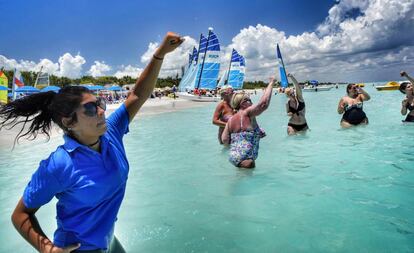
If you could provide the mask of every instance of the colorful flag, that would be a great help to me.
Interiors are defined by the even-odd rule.
[[[20,87],[23,87],[24,85],[23,77],[22,76],[20,72],[16,69],[15,68],[13,79],[12,86],[12,90],[13,100],[17,99],[16,98],[16,94],[15,90]]]
[[[0,86],[2,86],[6,88],[6,90],[1,90],[0,93],[0,103],[2,103],[6,104],[8,101],[8,89],[7,91],[8,85],[8,79],[6,75],[0,70]]]

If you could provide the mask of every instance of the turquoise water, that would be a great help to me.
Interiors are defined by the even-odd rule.
[[[339,128],[340,115],[336,114],[337,103],[346,91],[344,87],[326,92],[304,94],[307,107],[307,118],[311,131],[303,136],[287,137],[286,133],[285,96],[279,95],[273,97],[269,110],[258,117],[258,122],[267,131],[267,137],[262,139],[256,169],[249,171],[235,168],[227,160],[227,150],[218,145],[216,137],[217,128],[210,123],[215,104],[177,112],[145,117],[131,123],[130,132],[125,138],[125,144],[130,163],[130,171],[127,190],[116,227],[116,234],[128,252],[414,252],[414,125],[401,123],[400,107],[403,96],[398,92],[378,92],[369,85],[365,88],[373,98],[363,105],[370,121],[369,126],[343,130]],[[25,144],[17,146],[14,151],[2,147],[0,154],[0,225],[1,229],[0,252],[34,252],[12,227],[10,216],[15,205],[37,164],[62,142],[62,138],[55,138],[47,143]],[[39,220],[46,233],[51,237],[55,228],[55,207],[53,202],[41,208],[38,213]]]

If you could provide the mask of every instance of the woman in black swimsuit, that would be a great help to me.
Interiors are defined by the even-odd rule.
[[[288,75],[294,84],[295,90],[287,88],[285,89],[285,93],[289,98],[288,103],[287,101],[286,108],[287,112],[290,117],[287,130],[288,135],[292,135],[296,134],[300,132],[305,132],[308,128],[305,116],[305,103],[303,98],[301,89],[299,86],[299,84],[293,75],[289,73]]]
[[[363,102],[369,100],[370,98],[369,94],[361,88],[354,84],[348,84],[347,89],[347,96],[341,98],[339,102],[337,110],[339,114],[343,114],[341,121],[341,127],[346,128],[362,124],[368,124],[368,119],[363,109]]]
[[[399,90],[404,94],[406,94],[406,97],[402,102],[401,114],[404,115],[408,114],[403,122],[414,122],[414,94],[413,87],[414,79],[407,74],[406,72],[402,71],[400,74],[412,82],[404,82],[400,84]]]

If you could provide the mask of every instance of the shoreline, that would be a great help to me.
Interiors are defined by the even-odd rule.
[[[183,110],[193,108],[204,106],[210,104],[206,102],[196,102],[178,98],[175,99],[166,97],[160,98],[149,98],[143,105],[140,109],[138,113],[133,120],[136,120],[140,117],[144,117]],[[0,132],[0,148],[12,148],[14,140],[20,129],[17,125],[14,129],[8,130],[4,127]],[[37,138],[33,141],[29,141],[24,138],[20,139],[19,144],[16,144],[16,146],[31,143],[35,143],[39,141],[47,141],[47,136],[39,134]],[[51,128],[50,140],[54,138],[62,136],[62,131],[57,125],[53,124]],[[107,117],[118,108],[123,104],[121,103],[117,104],[107,104],[107,109],[105,113],[105,117]]]

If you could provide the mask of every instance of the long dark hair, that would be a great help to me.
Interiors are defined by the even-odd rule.
[[[410,82],[405,82],[401,83],[399,87],[399,91],[404,94],[406,94],[405,90],[408,84],[410,84]]]
[[[46,135],[49,140],[51,131],[52,121],[67,133],[71,132],[62,122],[62,117],[67,117],[71,118],[69,124],[77,122],[77,119],[75,111],[79,106],[82,100],[82,95],[85,93],[90,93],[89,89],[81,86],[66,86],[57,93],[50,91],[33,94],[11,102],[0,108],[0,131],[3,127],[9,130],[20,124],[23,124],[15,139],[15,144],[20,138],[25,137],[30,140],[35,139],[39,133]],[[27,123],[30,123],[30,127],[25,129]]]
[[[356,85],[353,83],[349,83],[347,86],[346,91],[349,96],[349,91],[353,85]]]

